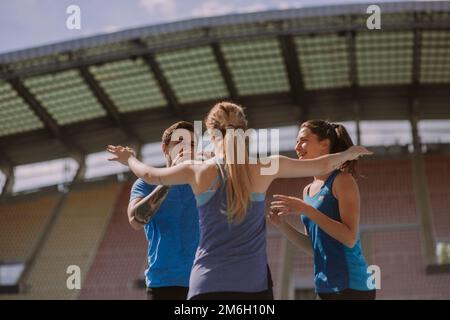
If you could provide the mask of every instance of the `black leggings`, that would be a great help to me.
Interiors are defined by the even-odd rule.
[[[376,296],[376,290],[364,291],[350,289],[346,289],[341,291],[333,293],[318,293],[317,296],[318,300],[375,300]]]
[[[187,298],[188,291],[189,287],[171,286],[169,287],[168,287],[147,288],[147,300],[186,300]]]
[[[271,274],[269,266],[267,266],[267,273],[268,289],[263,291],[257,292],[212,292],[201,294],[196,295],[190,298],[190,300],[274,300],[273,291],[273,283]]]

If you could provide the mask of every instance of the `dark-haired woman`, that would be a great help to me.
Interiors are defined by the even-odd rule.
[[[314,176],[314,180],[303,189],[303,200],[298,198],[279,195],[274,196],[275,200],[271,204],[272,211],[269,216],[272,223],[276,226],[298,247],[314,255],[314,279],[317,296],[321,299],[344,300],[360,299],[369,300],[375,299],[376,292],[369,280],[368,266],[362,252],[359,235],[360,198],[358,186],[355,180],[356,174],[356,161],[351,161],[344,164],[342,168],[321,176]],[[295,149],[299,159],[311,159],[332,153],[345,151],[354,144],[344,126],[321,120],[310,120],[301,125]],[[300,232],[287,222],[283,221],[280,217],[287,214],[295,214],[300,216],[305,228],[306,235]]]

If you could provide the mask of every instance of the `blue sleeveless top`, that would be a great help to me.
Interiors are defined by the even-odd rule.
[[[199,294],[215,292],[260,292],[268,289],[266,244],[265,195],[261,193],[253,193],[246,216],[241,222],[229,221],[226,212],[226,178],[222,178],[219,171],[219,175],[206,192],[196,196],[199,216],[200,239],[190,276],[188,299]],[[212,190],[213,185],[220,180],[220,187],[216,190]]]
[[[360,241],[359,230],[357,236],[357,242],[353,248],[349,248],[320,229],[316,223],[302,214],[301,219],[307,230],[314,252],[314,280],[317,293],[329,293],[338,292],[348,288],[352,289],[365,291],[370,290],[367,285],[367,281],[370,275],[367,269],[368,267],[362,252]],[[311,198],[309,195],[309,190],[305,196],[305,202],[309,204],[330,218],[341,222],[338,201],[332,193],[332,185],[336,177],[340,171],[336,169],[327,179],[319,192]]]

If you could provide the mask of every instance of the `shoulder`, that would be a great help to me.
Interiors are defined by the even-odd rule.
[[[212,159],[208,159],[208,160],[190,164],[189,165],[193,171],[196,176],[201,178],[201,179],[212,174],[217,171],[217,169],[216,162]]]
[[[131,189],[131,197],[129,198],[133,199],[139,197],[145,197],[157,186],[148,184],[143,180],[139,178],[134,183]]]
[[[334,180],[335,183],[339,185],[344,184],[342,185],[351,184],[356,184],[356,180],[354,178],[350,173],[340,171],[342,172],[338,172]]]
[[[352,191],[356,191],[358,188],[356,181],[353,176],[349,173],[345,172],[339,172],[336,176],[332,187],[333,191],[333,194],[339,196],[340,193],[348,193]]]
[[[139,178],[133,183],[132,189],[137,189],[149,187],[154,187],[156,186],[146,183],[143,179]]]
[[[201,161],[196,164],[190,164],[193,171],[194,183],[190,185],[186,192],[196,194],[202,193],[207,190],[210,186],[212,182],[220,173],[214,159],[209,159],[205,161]]]

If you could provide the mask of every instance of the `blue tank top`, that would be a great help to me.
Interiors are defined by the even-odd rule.
[[[370,290],[367,285],[367,281],[370,275],[367,271],[368,267],[362,252],[360,241],[359,230],[357,236],[357,242],[353,248],[349,248],[320,229],[316,223],[302,214],[301,219],[307,230],[314,252],[314,280],[317,293],[329,293],[338,292],[348,288],[363,291]],[[327,179],[319,192],[311,198],[308,191],[305,197],[305,202],[309,204],[330,218],[341,222],[338,201],[332,193],[332,187],[334,180],[340,171],[336,170]]]
[[[199,245],[197,249],[190,278],[188,299],[199,294],[214,292],[260,292],[268,289],[267,261],[266,248],[266,225],[264,212],[265,208],[265,195],[261,193],[253,193],[251,201],[245,218],[240,222],[229,221],[226,212],[226,180],[219,174],[220,187],[216,190],[210,189],[215,183],[206,192],[196,196],[199,216],[200,236]]]

